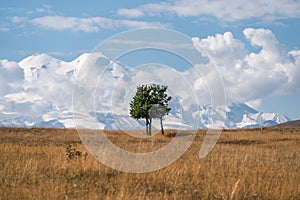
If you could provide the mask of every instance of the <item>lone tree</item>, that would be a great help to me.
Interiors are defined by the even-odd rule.
[[[137,91],[133,99],[130,103],[130,116],[136,119],[145,119],[146,123],[146,133],[147,135],[151,135],[151,129],[152,119],[156,118],[160,119],[161,129],[162,134],[164,134],[163,124],[162,123],[162,119],[164,115],[168,114],[171,109],[170,107],[169,109],[168,103],[171,99],[171,96],[166,95],[167,86],[153,84],[149,85],[141,85],[137,87]]]

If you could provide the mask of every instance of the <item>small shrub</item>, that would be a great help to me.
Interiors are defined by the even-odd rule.
[[[77,149],[71,146],[73,145],[68,145],[66,148],[66,153],[67,159],[68,161],[72,160],[76,160],[77,159],[83,155],[81,151],[77,150],[75,150]]]

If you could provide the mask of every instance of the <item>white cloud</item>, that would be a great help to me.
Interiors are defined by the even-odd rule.
[[[2,32],[6,32],[10,31],[10,28],[6,27],[0,27],[0,31]]]
[[[26,21],[28,19],[25,17],[24,17],[15,16],[11,17],[11,22],[14,23],[22,23]]]
[[[96,32],[102,29],[112,29],[129,28],[152,27],[152,26],[157,27],[166,27],[167,25],[156,22],[151,22],[132,20],[118,20],[107,18],[100,17],[80,18],[74,17],[52,16],[46,16],[37,18],[31,20],[31,23],[45,28],[62,31],[65,30],[77,31],[92,32]]]
[[[175,50],[181,49],[185,50],[194,49],[192,45],[183,41],[175,40],[173,42],[163,41],[163,39],[161,39],[165,36],[161,36],[160,41],[146,41],[135,39],[137,40],[123,39],[111,39],[110,42],[115,48],[122,48],[125,44],[127,49],[129,45],[133,49],[143,47],[148,47],[162,49],[177,49]]]
[[[129,18],[133,18],[142,17],[144,15],[142,11],[138,9],[127,9],[123,8],[125,9],[120,9],[117,11],[118,15],[125,16]]]
[[[5,94],[8,92],[14,91],[20,84],[22,84],[23,79],[24,75],[23,76],[23,71],[18,65],[16,62],[12,62],[7,60],[0,60],[0,98]]]
[[[95,23],[93,19],[86,18],[84,19],[72,17],[52,16],[43,16],[45,17],[36,18],[30,21],[35,25],[39,25],[45,28],[57,30],[61,31],[66,30],[82,31],[87,32],[92,32],[97,31],[100,29],[98,27],[93,24]]]
[[[204,39],[194,38],[193,39],[194,44],[199,47],[200,52],[204,55],[209,56],[211,62],[206,65],[202,65],[196,66],[209,71],[211,65],[216,64],[223,78],[228,102],[249,102],[257,107],[262,97],[274,95],[281,95],[300,91],[300,50],[295,50],[288,52],[277,40],[275,36],[270,30],[246,28],[243,32],[245,36],[253,46],[254,45],[259,47],[262,49],[257,53],[253,52],[249,52],[245,49],[245,45],[242,41],[237,39],[229,32],[222,34],[217,34],[214,36],[210,36]]]
[[[217,57],[219,62],[218,65],[222,65],[234,62],[238,59],[240,59],[246,55],[245,46],[241,41],[235,39],[232,34],[231,32],[226,32],[223,34],[217,34],[214,36],[209,36],[205,39],[201,39],[201,47],[207,51],[206,53],[211,56],[213,57]],[[194,42],[200,40],[195,38],[194,38]]]
[[[18,92],[20,93],[13,93],[5,95],[5,99],[8,101],[12,101],[18,104],[22,103],[26,103],[30,102],[31,103],[42,100],[42,98],[36,94],[32,95],[28,93],[22,92]]]
[[[262,100],[260,99],[256,99],[251,101],[246,102],[247,104],[248,105],[252,107],[253,108],[258,109],[262,102]]]
[[[140,17],[146,15],[166,15],[173,14],[185,17],[190,16],[194,17],[210,15],[224,21],[234,21],[253,18],[263,19],[268,20],[272,20],[290,18],[300,18],[300,5],[298,1],[291,0],[277,1],[268,1],[252,0],[254,1],[242,0],[238,1],[232,0],[217,1],[203,0],[174,0],[172,1],[157,3],[146,4],[130,9],[123,8],[118,10],[117,12],[119,15],[132,18],[133,17]]]

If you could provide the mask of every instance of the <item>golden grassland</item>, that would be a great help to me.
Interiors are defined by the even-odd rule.
[[[36,128],[32,129],[14,128],[0,128],[0,199],[300,199],[300,128],[293,128],[282,127],[278,128],[253,129],[245,130],[227,130],[223,131],[219,140],[209,155],[202,159],[198,159],[198,153],[206,132],[205,130],[198,131],[195,140],[182,157],[170,165],[160,170],[154,172],[137,174],[121,172],[105,166],[99,162],[91,155],[87,153],[78,136],[76,130]],[[123,148],[145,152],[149,150],[157,149],[169,143],[174,135],[175,131],[167,130],[165,136],[158,134],[147,139],[141,139],[128,136],[121,131],[106,131],[107,135],[113,143]],[[68,145],[82,153],[68,159],[66,154]]]

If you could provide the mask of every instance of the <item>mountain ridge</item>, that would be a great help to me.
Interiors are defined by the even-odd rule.
[[[97,98],[97,102],[101,102],[98,106],[94,114],[90,113],[88,116],[73,112],[72,107],[72,93],[77,73],[87,64],[97,64],[100,58],[108,59],[99,52],[95,53],[86,53],[81,55],[69,62],[62,61],[46,54],[35,54],[27,57],[17,63],[24,74],[24,79],[20,79],[18,87],[15,86],[0,99],[0,126],[40,127],[38,126],[74,128],[75,124],[73,119],[73,115],[82,121],[86,121],[87,127],[89,127],[90,122],[96,119],[98,123],[98,128],[105,129],[128,129],[143,128],[144,121],[136,121],[129,117],[127,110],[128,102],[123,102],[116,97],[116,105],[120,106],[115,113],[111,111],[109,102],[111,102],[110,95],[111,91],[117,86],[115,81],[123,78],[123,74],[130,70],[110,60],[109,66],[103,74],[102,86],[99,90],[99,94]],[[193,120],[198,123],[198,128],[250,128],[274,125],[289,121],[288,117],[275,113],[262,113],[252,108],[245,103],[241,103],[235,102],[225,106],[220,106],[202,105],[189,111],[192,118],[184,119],[183,113],[180,110],[180,103],[174,101],[172,105],[176,106],[171,110],[170,115],[165,117],[164,123],[167,128],[186,128],[191,127],[188,120]]]
[[[286,126],[291,127],[300,127],[300,120],[293,120],[291,121],[286,122],[276,125],[277,126],[282,127]]]

